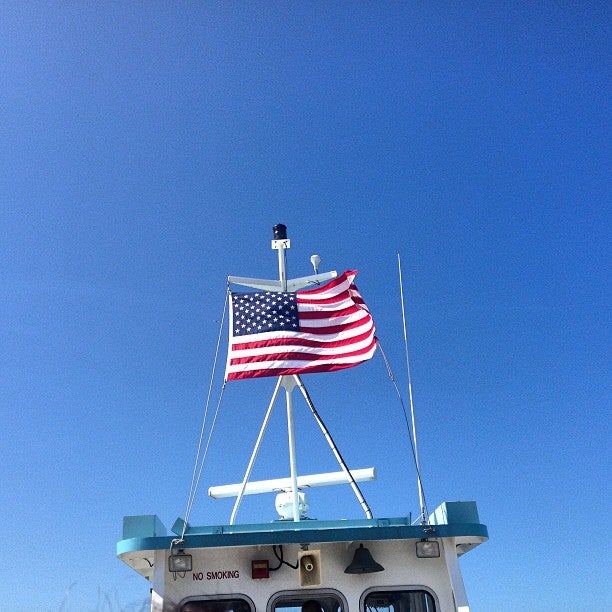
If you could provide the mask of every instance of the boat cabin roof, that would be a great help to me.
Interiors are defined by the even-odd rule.
[[[187,525],[180,547],[192,549],[265,545],[301,544],[333,542],[400,540],[419,540],[427,538],[454,538],[459,556],[488,539],[487,526],[480,524],[475,502],[444,502],[431,516],[428,524],[411,525],[409,517],[338,520],[302,520],[297,522],[283,520],[259,524],[203,526],[198,527]],[[157,550],[169,550],[182,532],[185,525],[182,519],[177,519],[172,529],[172,534],[168,535],[164,526],[156,515],[124,516],[123,529],[123,539],[117,543],[117,555],[126,563],[144,575],[150,573],[135,560],[152,555]]]

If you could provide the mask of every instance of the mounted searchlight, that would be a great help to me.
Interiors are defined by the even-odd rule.
[[[192,570],[192,555],[186,553],[181,548],[177,553],[173,553],[169,556],[168,561],[168,567],[170,572],[188,572]]]
[[[440,551],[439,542],[435,540],[422,539],[422,540],[416,542],[416,556],[419,558],[436,558],[440,557]]]

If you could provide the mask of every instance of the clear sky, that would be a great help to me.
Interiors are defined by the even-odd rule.
[[[0,535],[5,546],[0,571],[0,610],[143,611],[150,585],[114,557],[124,515],[157,513],[168,528],[185,508],[222,311],[227,274],[276,278],[276,253],[270,250],[273,224],[285,223],[293,243],[287,259],[291,277],[309,274],[311,253],[321,255],[321,269],[359,269],[357,283],[376,320],[378,334],[405,391],[396,254],[402,255],[415,403],[428,509],[446,500],[476,500],[491,539],[461,560],[468,593],[474,611],[610,610],[610,294],[610,4],[602,1],[497,2],[0,2]],[[313,399],[351,467],[377,467],[379,480],[362,486],[376,517],[419,514],[417,489],[401,410],[379,356],[351,371],[305,378]],[[230,383],[192,517],[194,524],[226,523],[232,506],[206,498],[207,486],[240,481],[275,382],[271,379]],[[296,406],[301,474],[337,469],[303,404]],[[261,479],[288,475],[282,408],[278,410],[253,476]],[[363,517],[351,493],[330,487],[311,494],[312,517]],[[273,498],[246,499],[238,520],[273,520]]]

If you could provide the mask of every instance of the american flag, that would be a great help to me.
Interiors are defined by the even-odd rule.
[[[229,348],[225,376],[226,380],[331,371],[355,366],[371,358],[376,350],[375,328],[373,320],[354,283],[357,271],[347,271],[321,287],[295,292],[265,292],[231,293],[231,310]]]

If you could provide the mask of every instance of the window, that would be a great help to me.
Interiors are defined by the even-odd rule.
[[[180,612],[251,612],[252,608],[246,600],[240,599],[199,599],[186,602],[179,608]]]
[[[365,612],[435,612],[436,608],[434,598],[430,593],[424,590],[393,590],[391,591],[374,591],[367,594],[364,600]]]
[[[337,592],[332,592],[326,591],[309,592],[305,591],[285,595],[275,598],[270,609],[276,612],[315,612],[344,612],[346,608],[341,598]]]

